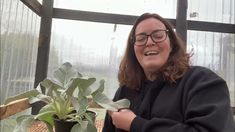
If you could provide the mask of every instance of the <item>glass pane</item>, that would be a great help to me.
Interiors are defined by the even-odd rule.
[[[234,12],[235,13],[234,9],[235,5],[234,0],[188,0],[188,18],[186,19],[190,20],[207,21],[212,22],[227,23],[234,24],[235,16]]]
[[[1,80],[1,93],[6,93],[1,96],[1,102],[9,96],[11,96],[23,91],[28,90],[33,88],[34,78],[36,65],[36,61],[39,30],[40,21],[40,17],[35,14],[21,2],[16,0],[5,1],[3,8],[3,13],[1,21]]]
[[[192,31],[188,31],[188,49],[189,53],[192,49],[194,54],[192,58],[192,61],[194,65],[199,65],[204,66],[209,68],[215,72],[227,81],[227,84],[229,88],[231,100],[231,105],[235,107],[235,39],[234,41],[235,35],[233,34],[228,34],[218,33],[208,32]]]
[[[42,0],[36,0],[41,4],[42,4]]]
[[[1,43],[0,52],[0,70],[1,68],[0,77],[0,94],[1,92],[0,101],[1,105],[7,97],[11,96],[33,89],[35,75],[36,61],[37,55],[40,18],[39,16],[35,14],[20,1],[18,0],[1,0],[1,20],[0,18],[1,24],[1,39],[0,45]],[[1,121],[1,132],[12,132],[14,127],[14,115],[8,118]]]
[[[166,18],[176,18],[176,6],[177,0],[65,0],[55,0],[54,3],[54,7],[59,8],[63,8],[77,10],[90,11],[108,13],[121,14],[132,15],[136,15],[138,16],[146,12],[153,12],[157,13]]]
[[[102,79],[105,79],[105,91],[110,98],[112,98],[115,92],[118,87],[117,77],[117,73],[121,57],[123,55],[126,44],[126,42],[131,26],[119,25],[99,23],[79,21],[63,20],[57,19],[53,19],[52,34],[50,52],[49,65],[48,72],[48,76],[51,76],[54,69],[55,69],[60,65],[65,62],[69,62],[73,65],[84,75],[93,76],[97,78],[97,82]]]

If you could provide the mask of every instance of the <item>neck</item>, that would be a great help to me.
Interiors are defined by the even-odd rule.
[[[153,73],[149,74],[151,73],[147,74],[146,75],[147,79],[151,81],[154,81],[156,78],[156,74],[151,74]]]

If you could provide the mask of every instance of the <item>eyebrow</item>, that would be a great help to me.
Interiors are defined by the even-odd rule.
[[[135,35],[135,36],[140,35],[149,35],[154,32],[159,31],[164,31],[169,29],[155,29],[157,30],[153,30],[150,34],[145,33],[147,32],[142,32]]]

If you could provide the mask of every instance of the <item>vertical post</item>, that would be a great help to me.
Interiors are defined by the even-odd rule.
[[[188,0],[177,0],[177,7],[176,22],[176,31],[185,42],[187,41],[187,14]]]
[[[39,37],[38,50],[37,57],[36,70],[34,86],[35,88],[39,83],[40,82],[47,77],[48,64],[49,58],[50,43],[51,31],[52,22],[53,10],[53,0],[43,0],[42,4],[41,13],[41,20]],[[40,109],[43,105],[43,103],[41,102],[37,102],[39,103],[33,104],[32,109],[32,114],[37,114]]]

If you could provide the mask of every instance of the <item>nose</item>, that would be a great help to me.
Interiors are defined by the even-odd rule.
[[[151,37],[152,36],[148,36],[147,39],[146,46],[152,46],[156,44],[155,41],[154,43]]]

